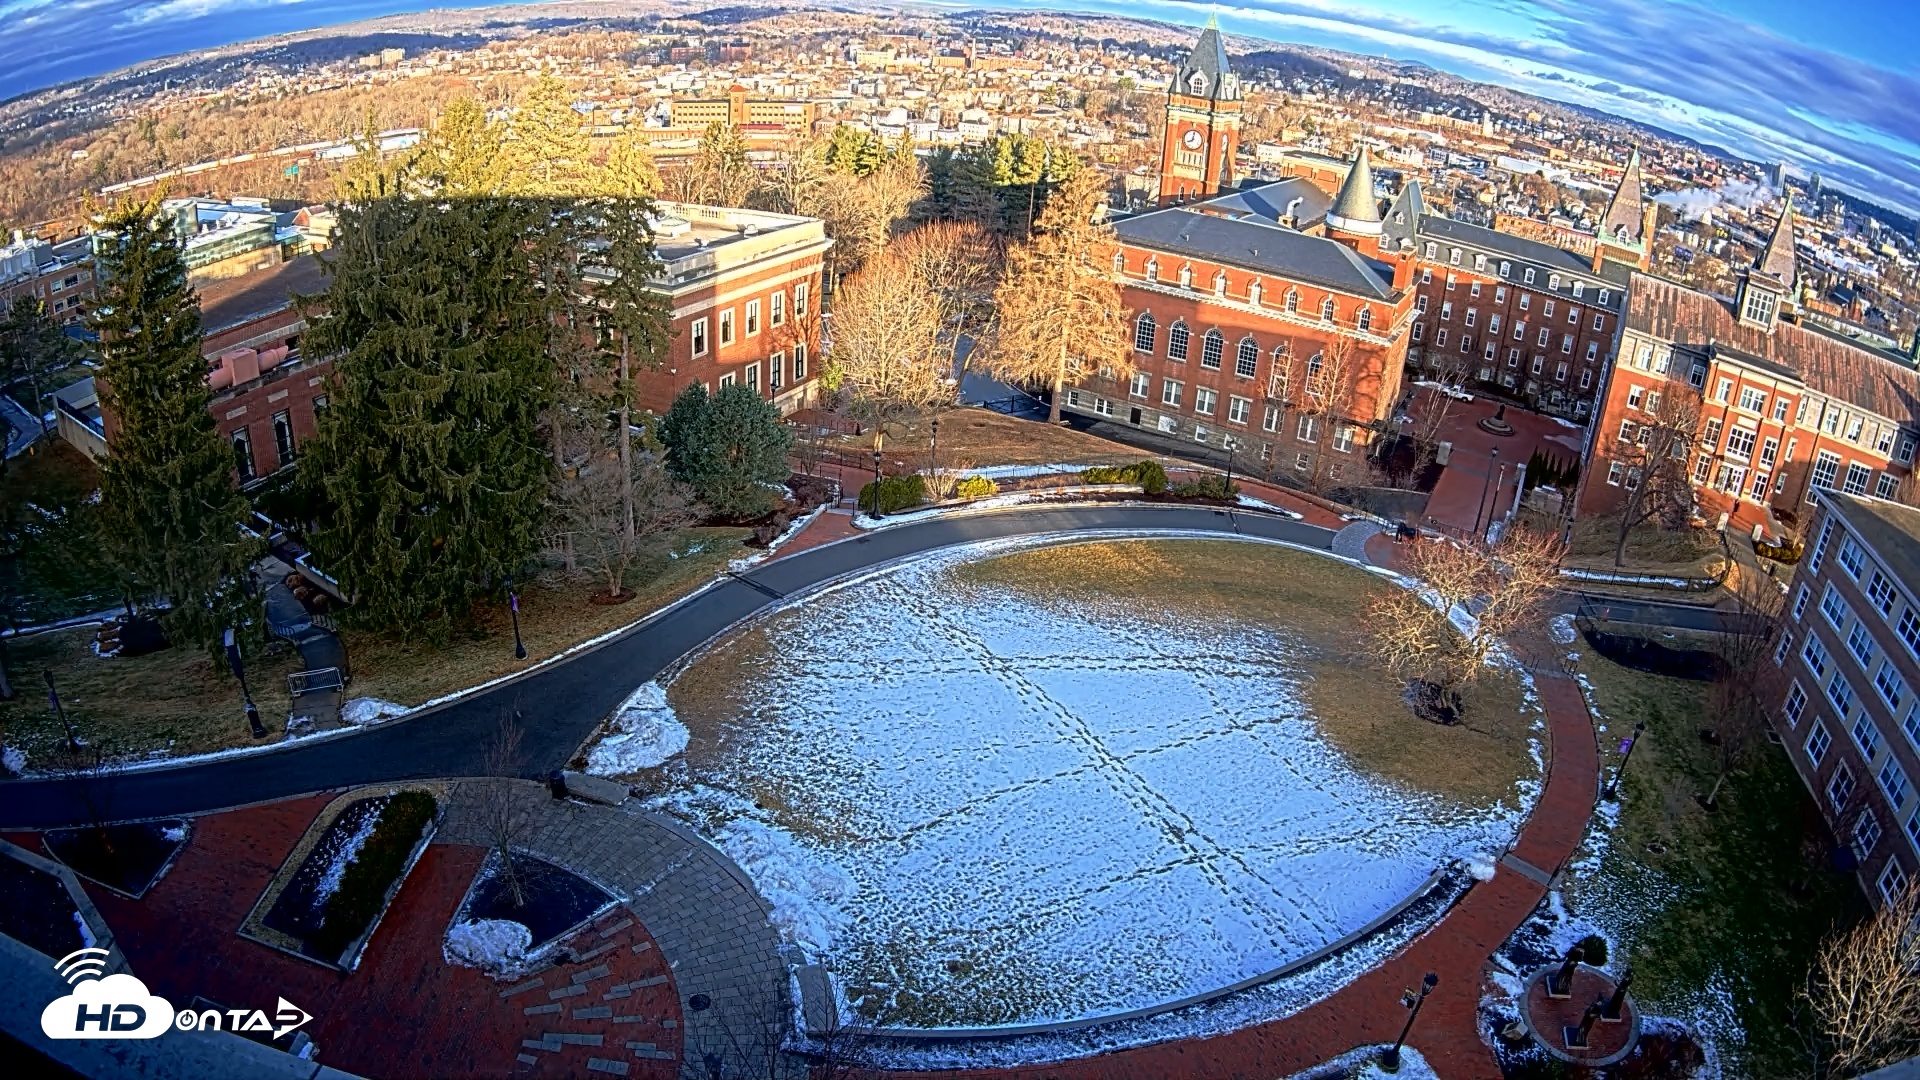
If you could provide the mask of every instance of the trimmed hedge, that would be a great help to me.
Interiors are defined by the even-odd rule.
[[[435,813],[438,805],[430,794],[410,789],[394,795],[381,810],[380,816],[354,860],[343,871],[338,890],[327,900],[321,926],[306,942],[318,953],[335,961],[358,938],[381,912],[389,889],[405,868],[407,860]]]
[[[912,508],[926,502],[927,492],[924,478],[918,473],[904,476],[883,477],[879,482],[880,509],[882,513],[893,513]],[[858,505],[861,510],[872,514],[874,502],[874,482],[870,481],[860,489]]]
[[[990,478],[975,475],[964,477],[958,480],[954,488],[954,497],[961,499],[981,498],[996,494],[998,490],[997,483]]]
[[[1171,489],[1174,495],[1182,497],[1222,500],[1231,500],[1240,493],[1239,485],[1230,483],[1223,474],[1207,474],[1195,481],[1178,485]]]
[[[1080,475],[1082,481],[1089,484],[1138,484],[1146,494],[1161,494],[1168,489],[1168,480],[1164,467],[1156,460],[1148,459],[1122,467],[1100,466],[1083,470]]]

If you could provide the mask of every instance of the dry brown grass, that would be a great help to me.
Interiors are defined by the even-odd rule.
[[[1711,576],[1722,560],[1718,540],[1713,530],[1694,528],[1669,532],[1650,522],[1630,530],[1622,567],[1614,566],[1614,550],[1617,539],[1618,522],[1610,516],[1576,518],[1564,565],[1590,570],[1635,572],[1694,577]]]
[[[157,750],[175,756],[251,744],[237,684],[203,654],[177,648],[135,659],[102,659],[92,652],[92,628],[36,636],[9,643],[12,671],[20,696],[0,705],[0,732],[43,764],[65,737],[41,690],[39,671],[52,668],[64,704],[82,736],[118,755],[141,756]],[[679,549],[700,548],[672,559],[662,544],[637,562],[628,581],[637,598],[620,605],[595,605],[586,600],[600,585],[551,575],[532,582],[521,595],[520,629],[529,654],[527,661],[514,660],[511,624],[504,604],[476,607],[474,622],[441,646],[402,634],[347,630],[344,635],[353,676],[347,694],[415,705],[522,669],[588,639],[628,624],[698,588],[745,551],[741,529],[694,529],[681,537]],[[302,666],[290,648],[276,647],[249,662],[248,678],[264,724],[277,737],[290,708],[285,677]]]
[[[996,588],[1015,588],[1052,598],[1072,597],[1193,614],[1197,609],[1248,622],[1284,624],[1303,647],[1308,697],[1325,737],[1360,765],[1386,779],[1481,806],[1510,794],[1516,781],[1535,772],[1527,748],[1533,713],[1523,711],[1520,682],[1508,672],[1490,672],[1465,693],[1466,715],[1462,725],[1443,726],[1416,719],[1402,696],[1402,684],[1369,654],[1357,623],[1369,594],[1397,585],[1323,557],[1274,546],[1231,541],[1182,540],[1097,543],[1045,548],[965,565],[956,571],[968,580]]]
[[[977,467],[1063,463],[1124,464],[1154,455],[1066,427],[1012,417],[979,407],[943,412],[940,417],[939,456],[943,468],[964,461]],[[916,460],[927,455],[929,439],[926,419],[888,426],[885,448],[889,459]],[[867,453],[872,448],[872,433],[859,436],[838,436],[829,443],[844,453]]]

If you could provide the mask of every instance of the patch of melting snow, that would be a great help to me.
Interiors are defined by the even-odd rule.
[[[586,772],[603,776],[623,776],[659,766],[686,749],[690,738],[688,730],[676,717],[663,689],[651,680],[639,687],[613,711],[606,734],[589,751]]]
[[[448,928],[443,944],[443,961],[449,964],[479,969],[497,980],[516,979],[527,973],[529,961],[527,954],[532,942],[531,930],[523,924],[511,920],[477,919],[463,922]]]
[[[766,548],[747,556],[730,560],[729,571],[738,573],[769,559],[783,546],[790,541],[827,510],[826,504],[822,504],[806,514],[791,521],[786,529],[777,537],[772,540]]]
[[[80,911],[76,910],[72,914],[78,934],[82,941],[83,947],[92,948],[97,946],[97,939]]]
[[[906,1001],[948,998],[951,1015],[921,1015],[916,1023],[961,1027],[1034,1023],[1148,1007],[1266,973],[1340,938],[1418,890],[1439,865],[1507,846],[1541,785],[1532,776],[1492,806],[1468,807],[1370,778],[1323,739],[1306,705],[1300,646],[1285,627],[1043,598],[970,585],[950,572],[962,562],[1037,544],[1002,542],[940,553],[828,588],[716,647],[692,668],[724,658],[771,677],[728,680],[724,709],[673,696],[682,716],[701,733],[692,753],[671,764],[661,805],[713,835],[773,903],[783,936],[829,963],[850,992],[887,1017]],[[1065,1056],[1200,1031],[1223,1031],[1295,1010],[1365,969],[1370,942],[1256,994],[1051,1044],[1005,1048],[1007,1062]],[[944,1051],[921,1049],[911,1059],[929,1068]],[[955,1062],[990,1064],[971,1046]]]
[[[9,745],[0,751],[0,765],[3,765],[5,770],[16,775],[24,773],[28,759],[26,752],[14,746]]]
[[[162,833],[163,838],[169,842],[177,843],[186,839],[186,829],[185,825],[165,827]]]
[[[1560,614],[1554,616],[1549,622],[1550,635],[1553,641],[1562,645],[1571,645],[1579,638],[1573,615],[1569,614]]]
[[[326,854],[327,861],[323,872],[313,891],[313,899],[316,910],[324,906],[328,899],[337,892],[346,869],[355,860],[382,815],[381,807],[376,807],[365,813],[361,822],[334,850]]]
[[[345,723],[355,726],[365,726],[379,723],[385,720],[406,715],[413,708],[381,699],[362,697],[349,700],[341,707],[340,716]]]

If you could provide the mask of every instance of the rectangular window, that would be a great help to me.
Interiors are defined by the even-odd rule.
[[[1876,569],[1871,575],[1865,592],[1873,607],[1881,613],[1883,617],[1890,617],[1895,603],[1895,592],[1892,583],[1883,573]]]
[[[1793,636],[1790,632],[1782,631],[1773,656],[1773,661],[1776,666],[1783,666],[1790,655]]]
[[[1851,610],[1834,587],[1830,583],[1823,594],[1821,605],[1821,610],[1828,623],[1838,632],[1844,633],[1846,625],[1852,614]]]
[[[1891,500],[1896,497],[1898,480],[1894,474],[1888,473],[1881,473],[1876,482],[1875,494],[1877,498]]]
[[[1907,690],[1904,680],[1894,668],[1893,662],[1889,661],[1882,663],[1873,683],[1880,695],[1893,711],[1897,712],[1904,702]]]
[[[1842,486],[1843,491],[1852,495],[1865,495],[1868,489],[1869,481],[1872,476],[1872,470],[1858,462],[1848,463],[1845,481]]]
[[[796,284],[794,294],[794,313],[796,317],[804,318],[809,314],[810,292],[810,282],[802,282]]]
[[[1452,311],[1452,304],[1450,301],[1443,303],[1441,311],[1441,319],[1444,321],[1451,319]]]
[[[1211,416],[1214,411],[1217,398],[1216,392],[1210,388],[1201,387],[1196,389],[1195,402],[1195,412],[1201,415]]]
[[[1738,407],[1745,411],[1756,413],[1763,413],[1767,399],[1767,394],[1751,387],[1744,387],[1740,390]]]
[[[1434,343],[1436,347],[1445,347],[1447,340],[1447,330],[1444,326],[1436,329],[1434,336]]]
[[[1181,403],[1183,383],[1170,379],[1163,379],[1163,385],[1162,404],[1169,407],[1178,408]]]
[[[275,441],[277,460],[277,466],[283,468],[291,464],[295,457],[295,447],[289,411],[280,411],[272,415],[271,425]]]
[[[770,295],[769,321],[771,326],[778,327],[785,325],[786,305],[787,296],[784,290],[777,290]]]
[[[1470,307],[1465,312],[1464,320],[1465,326],[1472,328],[1477,325],[1477,309]]]
[[[1744,460],[1750,458],[1755,442],[1755,431],[1737,427],[1727,432],[1726,451],[1729,456]]]
[[[749,337],[756,336],[760,331],[761,300],[753,299],[746,302],[745,307],[745,334]]]
[[[1551,299],[1547,299],[1543,304],[1542,314],[1544,318],[1550,318],[1554,315],[1555,309],[1555,302]]]
[[[1280,409],[1272,404],[1265,407],[1262,426],[1264,431],[1271,432],[1277,431],[1280,415]]]
[[[785,358],[783,352],[775,352],[770,355],[767,368],[769,377],[769,388],[778,391],[783,384],[785,368]]]
[[[1910,606],[1903,614],[1896,629],[1898,635],[1915,656],[1920,657],[1920,613]]]
[[[1312,442],[1316,440],[1317,434],[1317,418],[1311,415],[1302,415],[1298,420],[1296,431],[1296,437],[1299,441]]]
[[[1865,623],[1856,623],[1847,640],[1847,649],[1864,670],[1869,669],[1877,652]]]
[[[1183,362],[1187,359],[1190,336],[1189,330],[1183,322],[1177,321],[1169,327],[1167,354],[1170,359]]]
[[[1831,777],[1826,790],[1830,803],[1835,810],[1844,809],[1851,797],[1855,784],[1850,768],[1843,762]]]
[[[1823,450],[1818,453],[1812,473],[1811,482],[1814,487],[1826,490],[1833,490],[1840,462],[1838,456],[1828,451]]]
[[[1882,834],[1882,830],[1875,815],[1868,811],[1860,815],[1856,822],[1851,846],[1857,860],[1865,860],[1876,846]]]
[[[735,339],[735,312],[731,309],[719,312],[718,321],[718,344],[723,347],[732,344]]]
[[[1802,583],[1797,592],[1792,611],[1792,616],[1795,621],[1801,620],[1810,599],[1810,589],[1808,585]]]
[[[690,330],[691,355],[696,358],[704,356],[708,353],[708,320],[704,318],[693,320]]]
[[[1645,397],[1645,391],[1643,387],[1637,386],[1630,386],[1628,390],[1627,401],[1628,408],[1639,409]]]
[[[1762,444],[1758,462],[1762,466],[1771,468],[1777,459],[1778,447],[1778,439],[1774,437],[1767,437]]]
[[[1790,406],[1790,400],[1784,397],[1776,398],[1772,416],[1776,422],[1784,422],[1787,416]]]
[[[1876,755],[1880,742],[1880,733],[1864,711],[1855,721],[1851,728],[1852,735],[1864,758],[1870,762]],[[1843,709],[1842,716],[1847,710]]]
[[[1231,423],[1244,424],[1248,421],[1250,415],[1251,403],[1250,399],[1238,396],[1230,396],[1228,417]]]
[[[757,361],[746,365],[744,369],[746,386],[758,392],[760,388],[760,366]]]
[[[1855,700],[1855,695],[1848,680],[1843,675],[1836,671],[1829,679],[1826,685],[1826,695],[1836,708],[1838,716],[1844,717],[1850,712]]]
[[[1830,669],[1831,660],[1830,655],[1818,638],[1810,633],[1802,649],[1802,658],[1808,668],[1817,680],[1824,678]]]
[[[1907,889],[1907,878],[1904,870],[1897,859],[1889,859],[1876,883],[1885,903],[1892,904],[1902,897]]]
[[[1354,429],[1352,425],[1342,423],[1334,426],[1332,448],[1340,452],[1349,452],[1354,444]]]
[[[236,471],[242,483],[254,480],[256,474],[250,442],[250,435],[245,427],[232,432],[231,440]]]
[[[1714,402],[1724,403],[1729,400],[1733,384],[1733,379],[1723,377],[1718,380],[1714,394]]]
[[[1864,552],[1851,537],[1844,539],[1837,556],[1837,560],[1842,569],[1853,579],[1858,580],[1864,568]]]
[[[735,373],[730,372],[720,375],[718,381],[718,386],[723,389],[730,386],[735,385],[737,381]]]
[[[1131,377],[1129,391],[1131,397],[1144,399],[1148,394],[1151,376],[1144,372],[1135,372]]]
[[[807,374],[807,347],[805,343],[795,343],[794,348],[792,362],[793,381],[797,383],[804,380]]]
[[[1822,762],[1831,744],[1831,738],[1825,723],[1816,723],[1805,745],[1805,751],[1810,762],[1817,766]]]
[[[1808,565],[1809,572],[1817,572],[1823,563],[1825,555],[1835,531],[1835,524],[1830,520],[1825,523]]]
[[[1797,679],[1791,686],[1783,707],[1783,713],[1788,721],[1790,728],[1796,728],[1804,712],[1807,698],[1804,691]]]

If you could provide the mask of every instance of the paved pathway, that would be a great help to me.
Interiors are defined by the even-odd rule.
[[[605,716],[632,690],[696,647],[774,601],[763,589],[783,596],[857,571],[955,544],[1057,531],[1086,532],[1168,529],[1275,538],[1326,550],[1331,531],[1273,515],[1184,506],[1037,506],[999,512],[944,517],[882,530],[783,557],[710,587],[614,641],[530,672],[519,679],[392,723],[329,739],[279,744],[269,751],[80,780],[52,779],[0,782],[0,827],[40,828],[91,821],[97,807],[116,820],[199,812],[376,782],[482,774],[485,745],[504,713],[518,708],[523,717],[527,778],[539,777],[568,760]]]
[[[488,834],[475,818],[476,801],[485,785],[506,784],[530,825],[518,846],[588,878],[617,893],[659,947],[679,996],[685,1071],[705,1076],[716,1059],[726,1075],[770,1075],[788,1019],[787,971],[766,905],[741,871],[721,853],[676,822],[628,807],[616,808],[552,799],[542,785],[521,781],[479,780],[463,782],[455,791],[440,840],[489,847]],[[702,1010],[688,1004],[698,995],[711,1003]]]

